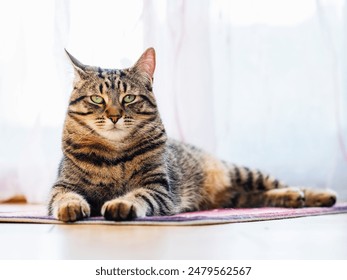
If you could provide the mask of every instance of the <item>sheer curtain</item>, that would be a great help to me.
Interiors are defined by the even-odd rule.
[[[165,122],[171,135],[202,147],[216,154],[223,159],[264,170],[277,176],[290,184],[336,189],[342,199],[347,199],[347,133],[346,54],[346,23],[347,7],[345,1],[201,1],[169,1],[163,2],[147,0],[144,9],[144,45],[155,45],[158,50],[158,64],[155,89]]]
[[[347,200],[347,93],[347,58],[344,51],[346,47],[347,7],[345,1],[261,1],[197,0],[89,1],[17,0],[0,4],[0,96],[2,108],[0,112],[0,201],[5,200],[16,194],[24,194],[30,202],[44,202],[56,175],[56,170],[61,156],[60,138],[67,102],[71,89],[72,70],[64,54],[64,47],[84,63],[109,67],[126,67],[131,65],[148,46],[155,46],[157,53],[157,64],[154,89],[167,130],[170,136],[198,145],[223,159],[267,171],[294,185],[309,185],[315,187],[330,187],[336,190],[342,199]]]

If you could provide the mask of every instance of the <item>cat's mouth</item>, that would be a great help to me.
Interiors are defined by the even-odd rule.
[[[105,130],[109,131],[118,131],[122,130],[119,124],[115,123],[117,124],[111,125],[110,126],[110,127]]]
[[[107,131],[111,131],[120,130],[115,124],[114,126],[107,129]]]
[[[108,131],[119,131],[123,130],[124,126],[124,120],[121,118],[119,119],[115,122],[109,123],[107,124],[106,129]]]

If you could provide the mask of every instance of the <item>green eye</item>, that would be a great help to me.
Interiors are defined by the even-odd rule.
[[[136,97],[135,95],[127,95],[123,98],[123,102],[126,103],[130,103],[134,101]]]
[[[104,100],[101,96],[96,95],[92,95],[91,98],[92,101],[97,104],[101,104],[105,101]]]

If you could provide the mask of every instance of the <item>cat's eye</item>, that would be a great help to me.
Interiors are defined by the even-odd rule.
[[[97,104],[101,104],[105,101],[104,100],[101,96],[95,95],[93,95],[90,97],[93,102]]]
[[[136,97],[135,95],[127,95],[123,98],[123,102],[126,103],[130,103],[134,101]]]

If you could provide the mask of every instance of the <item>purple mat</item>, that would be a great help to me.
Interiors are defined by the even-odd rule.
[[[132,221],[116,222],[106,220],[102,217],[94,217],[73,223],[77,225],[84,224],[130,225],[198,225],[219,224],[245,222],[273,220],[311,216],[332,214],[347,213],[347,203],[339,203],[332,207],[319,207],[291,209],[287,208],[262,208],[228,209],[218,209],[206,211],[183,213],[171,216],[155,216],[136,219]],[[53,224],[65,224],[56,220],[52,217],[45,215],[45,206],[37,206],[34,211],[12,211],[0,212],[0,222],[5,223],[30,223]]]

